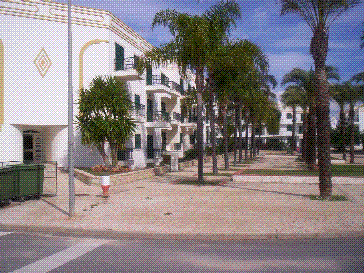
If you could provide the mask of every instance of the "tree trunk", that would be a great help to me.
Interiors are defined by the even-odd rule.
[[[203,149],[203,118],[202,114],[203,106],[203,101],[202,96],[204,80],[203,68],[197,68],[196,71],[196,78],[195,80],[197,92],[197,116],[198,120],[197,121],[197,145],[196,145],[198,156],[198,182],[202,184],[203,182]]]
[[[340,146],[340,152],[342,152],[343,160],[347,161],[346,160],[346,152],[345,137],[344,139],[345,133],[345,119],[344,104],[341,104],[340,107],[340,122],[339,120],[340,128],[340,135],[342,136]]]
[[[101,156],[103,161],[105,165],[106,166],[110,166],[109,158],[106,153],[105,150],[104,146],[104,142],[101,143],[101,144],[96,147]]]
[[[242,108],[241,104],[239,104],[238,117],[238,122],[239,140],[239,163],[243,162],[242,161],[243,153],[242,155],[243,144],[242,127]]]
[[[250,158],[253,158],[253,156],[255,157],[256,150],[255,135],[255,123],[254,116],[251,120],[252,122],[251,139],[251,147]]]
[[[235,107],[235,113],[234,118],[235,116],[234,134],[234,160],[233,164],[236,165],[237,161],[238,142],[237,136],[238,130],[238,113],[239,109],[237,105]]]
[[[116,166],[118,161],[117,160],[117,147],[116,143],[109,142],[111,155],[112,165],[114,167]]]
[[[210,93],[210,99],[209,97],[210,103],[210,122],[211,134],[210,139],[211,137],[212,153],[212,160],[213,170],[213,174],[217,174],[218,172],[217,162],[216,147],[216,137],[215,118],[215,114],[213,104],[214,106],[214,94],[211,90]]]
[[[248,157],[249,141],[249,136],[248,132],[249,126],[248,111],[246,112],[245,121],[245,161],[246,161]]]
[[[258,156],[261,148],[261,137],[262,129],[262,125],[260,122],[259,126],[259,130],[258,141],[256,148],[257,154]]]
[[[292,145],[291,147],[292,149],[292,153],[293,155],[296,150],[297,145],[296,144],[296,106],[291,107],[293,108],[293,117],[292,121],[293,125],[292,132]]]
[[[229,140],[227,126],[227,113],[226,104],[222,106],[223,127],[223,132],[224,150],[224,154],[225,170],[227,170],[229,169],[229,165],[228,148],[228,144]]]
[[[325,63],[327,55],[328,45],[328,37],[323,22],[317,26],[311,41],[310,52],[313,56],[315,67],[315,76],[316,96],[317,104],[316,109],[318,118],[317,119],[318,149],[319,179],[319,184],[320,196],[325,199],[330,197],[332,193],[331,168],[330,151],[330,119],[329,115],[330,111],[329,104],[330,100],[330,96],[326,74],[325,67]]]
[[[307,133],[306,154],[306,162],[309,168],[313,169],[316,163],[316,117],[315,113],[316,111],[315,107],[315,103],[313,102],[314,98],[311,98],[311,101],[307,120],[308,124],[307,125]]]
[[[353,164],[354,162],[354,117],[355,113],[354,108],[354,104],[352,103],[350,103],[349,116],[349,125],[350,143],[350,164]]]
[[[302,159],[306,162],[307,162],[307,129],[307,116],[306,109],[303,114],[303,134],[301,150],[302,155]]]

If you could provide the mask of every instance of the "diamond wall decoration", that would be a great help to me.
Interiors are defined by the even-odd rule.
[[[44,77],[47,72],[49,69],[52,63],[43,47],[36,57],[34,61],[35,65],[37,68],[41,76]]]

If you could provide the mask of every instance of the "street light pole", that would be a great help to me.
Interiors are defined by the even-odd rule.
[[[71,20],[71,0],[68,0],[68,158],[69,180],[69,217],[73,217],[75,212],[75,195],[74,174],[74,143],[73,120],[73,99],[72,76],[72,43]]]

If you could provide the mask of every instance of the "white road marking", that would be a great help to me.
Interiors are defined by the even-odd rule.
[[[71,247],[40,260],[26,266],[17,270],[13,271],[14,273],[33,272],[42,273],[48,272],[61,266],[91,251],[108,242],[107,240],[92,240],[90,239],[77,244]]]
[[[11,234],[13,232],[0,232],[0,237],[8,234]]]

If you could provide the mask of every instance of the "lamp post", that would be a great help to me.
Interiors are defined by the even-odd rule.
[[[71,0],[68,0],[68,158],[69,180],[69,217],[73,217],[75,212],[75,195],[74,174],[74,145],[73,122],[73,99],[72,76],[72,43],[71,20]]]

